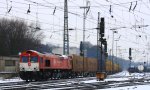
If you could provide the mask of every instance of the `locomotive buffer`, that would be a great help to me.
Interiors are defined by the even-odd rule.
[[[99,24],[99,12],[98,15],[98,21],[97,36],[97,48],[98,46],[97,50],[97,54],[98,66],[97,64],[98,68],[98,71],[96,73],[97,80],[104,80],[106,78],[105,67],[105,59],[106,59],[108,55],[107,54],[107,43],[106,39],[102,38],[104,37],[104,29],[105,27],[104,18],[101,18],[101,22]],[[100,59],[98,58],[99,46],[100,48]],[[103,48],[103,44],[104,46],[104,51]],[[102,57],[103,56],[105,57]]]

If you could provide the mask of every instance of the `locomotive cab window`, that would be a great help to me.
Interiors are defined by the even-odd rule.
[[[28,62],[28,57],[26,56],[22,56],[22,62]]]
[[[30,62],[34,63],[38,62],[38,57],[36,56],[31,56],[30,61]]]
[[[50,60],[45,60],[45,66],[48,67],[50,66]]]

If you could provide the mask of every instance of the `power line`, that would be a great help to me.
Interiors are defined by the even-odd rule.
[[[91,23],[96,24],[94,22]],[[43,13],[38,13],[41,14]],[[51,14],[46,14],[49,15]],[[43,15],[45,15],[44,13]],[[87,21],[89,21],[88,19]],[[93,20],[93,19],[92,18],[92,20]],[[94,18],[94,20],[95,20],[95,19]]]
[[[64,26],[58,25],[58,27],[62,27]],[[28,6],[30,4],[25,4]],[[54,9],[54,5],[53,7],[50,7]],[[96,19],[93,19],[94,22]],[[90,31],[88,29],[85,30]],[[32,12],[33,14],[34,9]],[[32,2],[31,5],[33,5]],[[45,23],[43,22],[42,22],[40,23]],[[80,16],[82,17],[81,14]],[[117,22],[119,23],[118,20]],[[32,16],[31,14],[30,16]],[[49,24],[48,22],[47,24]],[[113,23],[112,25],[114,25]],[[138,30],[137,32],[139,32]],[[35,4],[34,3],[34,5],[35,5]],[[44,7],[45,7],[45,6],[44,5]],[[48,8],[49,8],[49,7],[48,6]],[[133,12],[132,11],[132,13],[133,13]],[[40,13],[39,12],[39,14],[40,14]],[[48,15],[48,14],[47,13],[47,15]],[[88,19],[89,19],[89,18],[88,17]],[[32,19],[32,21],[33,21],[33,20]],[[126,23],[125,22],[125,24],[126,24]],[[54,24],[54,26],[55,26],[55,25]],[[57,25],[56,24],[56,26],[57,26]],[[120,25],[119,24],[119,26],[120,26]],[[79,29],[78,28],[78,30],[79,30]],[[81,29],[80,30],[81,32]],[[92,30],[92,29],[91,28],[91,30]]]

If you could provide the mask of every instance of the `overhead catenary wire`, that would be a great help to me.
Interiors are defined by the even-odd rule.
[[[131,11],[132,5],[132,1],[129,9],[129,13]]]
[[[10,1],[11,3],[11,5],[8,11],[7,12],[7,13],[11,13],[10,12],[12,8],[12,1]]]
[[[137,0],[136,3],[133,9],[133,12],[137,6]]]
[[[35,5],[35,4],[30,3],[31,5]],[[54,9],[54,6],[53,7],[51,7],[51,10],[53,8]],[[138,32],[143,33],[141,31],[138,31]],[[45,22],[40,22],[44,24]],[[59,24],[58,27],[61,27]],[[92,21],[96,21],[96,19]],[[28,5],[29,3],[25,4]],[[119,25],[119,22],[118,22],[118,25]],[[47,23],[47,24],[50,24],[50,23]],[[113,25],[112,23],[109,23]],[[87,30],[87,31],[90,31],[90,30]],[[137,2],[135,1],[134,3]],[[125,23],[126,25],[128,24]],[[130,4],[129,2],[128,4]],[[39,12],[39,14],[41,13]],[[29,16],[31,16],[30,14]],[[33,10],[32,13],[33,13]],[[13,9],[13,10],[15,10]],[[114,12],[113,13],[114,14]],[[80,14],[80,15],[82,15]],[[77,16],[75,15],[75,16]],[[54,26],[55,27],[55,25]],[[44,7],[45,7],[45,6]],[[91,6],[92,7],[92,6]],[[48,7],[49,8],[49,7]],[[107,9],[108,10],[108,9]],[[128,10],[128,9],[127,9]],[[136,10],[136,9],[135,9]],[[105,11],[106,11],[106,10]],[[14,12],[14,11],[13,12]],[[135,12],[134,12],[135,13]],[[33,16],[33,15],[32,15]],[[87,22],[88,22],[88,21]],[[57,26],[56,26],[57,27]],[[91,29],[92,30],[92,29]]]
[[[40,15],[41,13],[39,13]],[[96,20],[95,18],[94,20]],[[93,24],[95,24],[94,22]],[[89,21],[89,20],[86,20]],[[88,18],[87,19],[88,19]],[[92,19],[93,20],[93,19]]]
[[[30,5],[29,3],[29,7],[27,11],[27,14],[31,12],[30,9]]]

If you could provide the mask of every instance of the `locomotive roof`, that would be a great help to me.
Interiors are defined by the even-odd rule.
[[[22,53],[22,54],[29,53],[34,53],[40,55],[44,55],[44,54],[34,50],[28,50],[23,52]]]
[[[66,55],[60,55],[49,53],[41,53],[37,51],[33,50],[28,50],[23,52],[24,53],[35,53],[39,55],[43,55],[47,57],[63,57],[64,59],[68,59],[68,56]]]
[[[32,50],[28,50],[25,52],[33,52],[39,54],[44,54],[37,51],[33,50]]]

